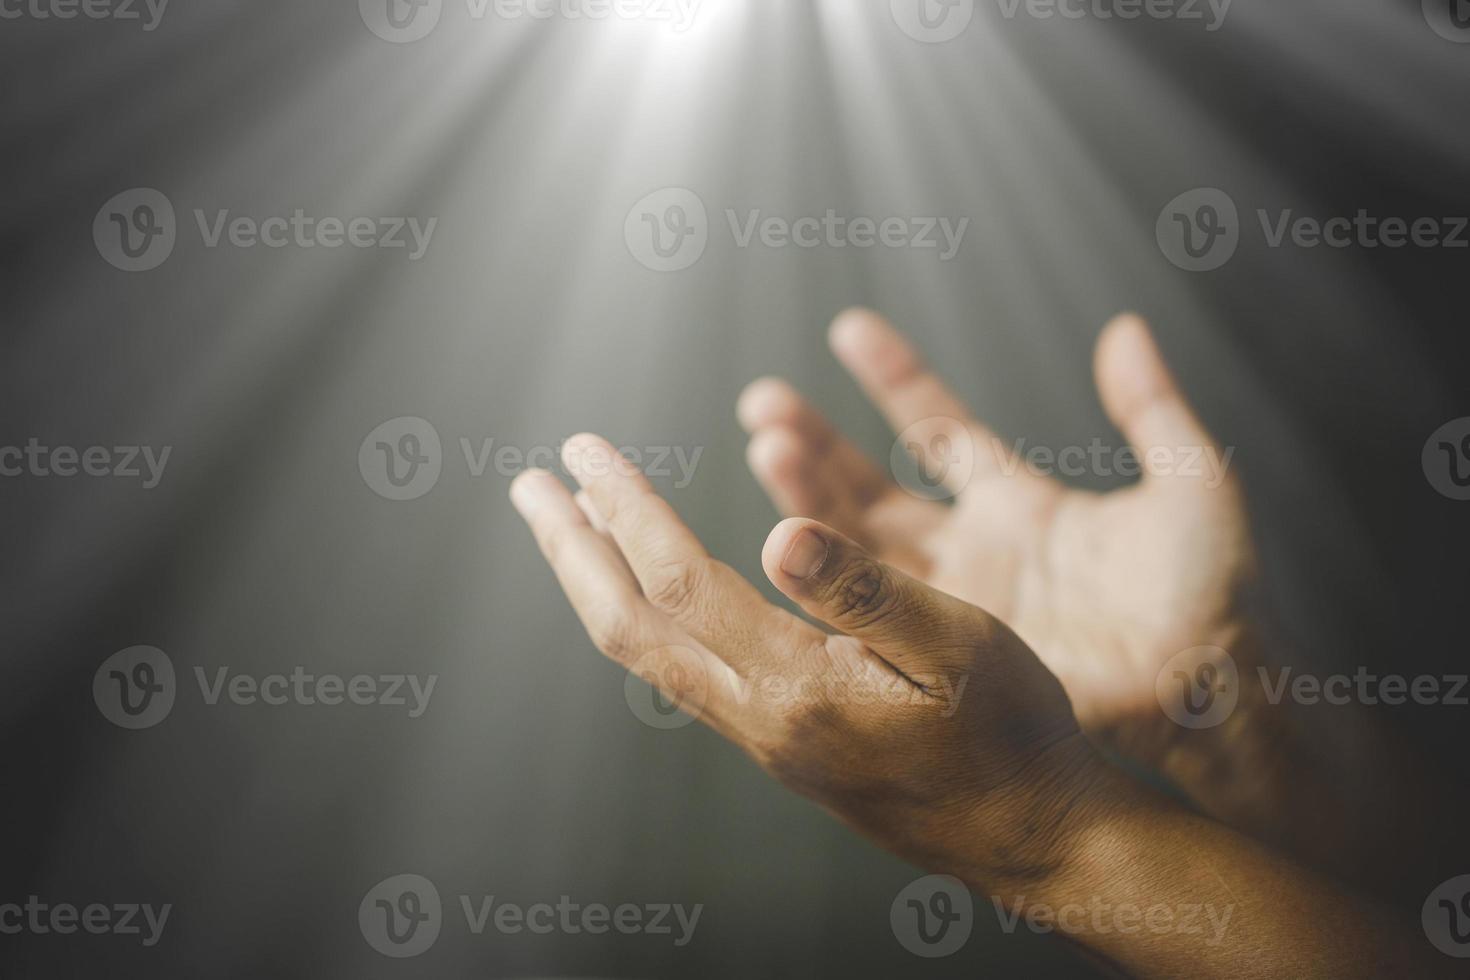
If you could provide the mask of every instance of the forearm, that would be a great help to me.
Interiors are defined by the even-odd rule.
[[[1056,859],[1030,862],[1048,870],[1037,876],[998,874],[971,881],[1005,929],[1024,928],[1058,933],[1137,977],[1197,976],[1205,978],[1443,976],[1454,963],[1433,950],[1410,918],[1394,917],[1378,906],[1353,898],[1316,874],[1289,863],[1233,831],[1184,810],[1112,771],[1092,776],[1090,790],[1074,799],[1047,842]]]

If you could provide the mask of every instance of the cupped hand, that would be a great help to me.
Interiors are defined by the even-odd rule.
[[[976,880],[1020,880],[1045,873],[1059,851],[1064,826],[1100,764],[1080,733],[1062,687],[1012,631],[981,609],[924,584],[866,552],[851,539],[811,519],[781,522],[765,541],[761,562],[771,582],[832,634],[771,603],[733,569],[714,559],[639,471],[598,437],[583,435],[567,442],[563,461],[583,489],[576,497],[552,474],[533,470],[516,478],[511,495],[596,646],[744,749],[783,783],[815,800],[887,848],[916,862]]]
[[[784,381],[757,380],[741,396],[738,413],[751,438],[749,464],[781,512],[824,521],[933,588],[977,605],[1009,624],[1064,684],[1087,734],[1116,750],[1156,765],[1182,731],[1161,713],[1155,685],[1163,667],[1184,651],[1199,647],[1235,648],[1243,628],[1238,602],[1255,563],[1240,490],[1226,454],[1207,433],[1175,384],[1145,324],[1135,316],[1120,316],[1106,327],[1096,348],[1095,373],[1104,408],[1133,446],[1143,479],[1108,494],[1075,490],[1044,474],[977,420],[894,329],[872,312],[853,310],[836,319],[830,337],[833,350],[930,474],[937,474],[949,503],[901,488]]]

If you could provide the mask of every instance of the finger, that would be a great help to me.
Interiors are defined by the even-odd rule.
[[[605,521],[597,511],[586,492],[580,490],[573,495],[575,502],[586,518],[588,522],[597,532],[610,538],[610,534]]]
[[[930,529],[944,517],[945,507],[901,491],[861,450],[839,434],[826,418],[784,381],[767,378],[752,383],[741,396],[738,411],[743,426],[754,434],[747,448],[747,461],[754,475],[782,515],[811,517],[830,525],[870,547],[884,549],[911,548],[917,535]]]
[[[852,509],[843,506],[842,494],[825,479],[823,470],[800,435],[790,428],[773,426],[756,431],[750,440],[746,452],[748,466],[779,512],[784,516],[809,516],[850,529],[856,517]]]
[[[541,550],[575,604],[580,597],[600,602],[618,603],[641,598],[637,581],[617,553],[615,545],[596,530],[585,510],[556,476],[542,469],[527,469],[511,483],[511,500],[530,528]]]
[[[574,495],[574,499],[578,508],[583,514],[591,526],[609,545],[615,553],[617,563],[626,575],[636,583],[636,579],[627,563],[625,558],[613,539],[605,521],[592,503],[590,497],[583,491],[578,490]]]
[[[824,486],[825,481],[814,478],[809,470],[823,466],[803,450],[800,438],[791,429],[773,428],[759,431],[747,448],[748,463],[781,515],[815,518],[852,538],[866,548],[882,553],[889,562],[916,576],[926,575],[930,560],[921,543],[947,519],[948,507],[907,493],[894,486],[877,501],[861,509]]]
[[[1147,478],[1218,486],[1226,477],[1223,467],[1228,461],[1182,395],[1145,322],[1137,315],[1125,314],[1113,319],[1104,329],[1097,344],[1094,362],[1096,380],[1105,410],[1140,456]]]
[[[728,667],[708,651],[700,649],[672,623],[653,609],[639,591],[637,583],[612,541],[593,528],[567,488],[552,473],[533,469],[520,474],[511,485],[511,500],[530,527],[538,545],[593,642],[602,653],[660,689],[667,701],[689,704],[723,733],[739,709],[727,692],[733,691]]]
[[[958,493],[973,476],[987,476],[999,473],[1022,475],[1025,469],[1010,467],[1010,453],[933,371],[928,369],[911,343],[875,312],[857,309],[844,312],[833,323],[829,340],[835,355],[861,386],[921,465],[943,475],[944,484]],[[963,465],[952,465],[958,459]]]
[[[583,488],[597,512],[601,514],[648,602],[742,674],[762,662],[784,659],[803,646],[814,647],[823,642],[821,632],[767,602],[755,588],[731,568],[713,559],[665,500],[657,494],[642,473],[601,438],[585,433],[568,440],[563,451],[564,463]]]
[[[810,475],[821,482],[814,489],[834,498],[834,503],[850,504],[860,509],[893,489],[885,473],[857,447],[838,432],[824,416],[785,381],[774,378],[763,378],[749,384],[740,396],[737,413],[743,427],[753,436],[769,428],[786,428],[797,436],[808,458],[821,461],[821,467],[813,467]]]
[[[770,581],[814,617],[870,646],[874,651],[916,682],[937,673],[963,671],[974,661],[974,651],[993,635],[996,622],[981,610],[923,584],[868,554],[852,540],[814,521],[798,518],[780,522],[768,538],[761,558]]]

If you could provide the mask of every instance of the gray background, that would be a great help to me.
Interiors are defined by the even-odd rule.
[[[507,477],[466,473],[459,437],[532,448],[592,427],[622,445],[704,447],[694,483],[666,491],[715,553],[760,582],[758,550],[775,516],[746,472],[733,403],[744,382],[771,371],[794,379],[882,459],[892,439],[825,351],[825,322],[844,305],[869,303],[904,325],[984,418],[1009,437],[1057,447],[1113,434],[1091,389],[1090,347],[1102,321],[1128,307],[1152,317],[1169,358],[1248,478],[1271,596],[1301,664],[1442,670],[1463,662],[1466,510],[1432,491],[1418,461],[1430,431],[1466,414],[1465,250],[1266,249],[1255,226],[1225,269],[1192,276],[1168,264],[1153,240],[1158,210],[1193,186],[1224,188],[1241,207],[1422,217],[1468,213],[1470,49],[1435,36],[1415,3],[1238,0],[1217,33],[1194,23],[1006,19],[988,2],[957,41],[924,45],[898,31],[886,2],[709,1],[687,34],[649,23],[471,21],[459,2],[423,42],[391,45],[368,32],[353,3],[172,3],[155,32],[117,22],[0,20],[0,247],[4,260],[0,444],[172,445],[164,482],[26,477],[2,479],[4,669],[0,698],[7,817],[0,900],[173,902],[174,913],[156,949],[117,937],[0,937],[0,960],[14,976],[1091,976],[1056,940],[1000,934],[987,907],[963,952],[935,963],[907,955],[888,929],[889,902],[915,875],[782,790],[702,727],[662,734],[640,724],[623,701],[623,674],[592,650],[506,498]],[[664,936],[469,936],[455,916],[423,958],[395,963],[370,950],[355,925],[358,900],[382,877],[426,874],[445,896],[491,893],[508,901],[704,903],[694,942],[676,951]],[[722,228],[725,207],[781,214],[948,215],[972,220],[960,257],[944,265],[930,251],[736,248]],[[439,217],[428,256],[414,264],[400,251],[202,248],[191,210],[285,214],[300,206],[315,215]],[[424,718],[382,707],[205,706],[191,668],[284,672],[299,664],[316,673],[438,673],[439,686]],[[687,272],[659,275],[635,263],[622,238],[634,202],[666,185],[696,190],[717,225],[707,253]],[[178,705],[159,727],[128,733],[102,719],[89,694],[100,661],[134,643],[165,649],[182,675]],[[98,257],[90,226],[104,200],[137,185],[162,189],[179,213],[179,246],[158,270],[123,274]],[[424,416],[445,440],[444,476],[422,500],[384,501],[358,475],[358,443],[384,419]],[[1458,775],[1464,708],[1402,711],[1407,732]]]

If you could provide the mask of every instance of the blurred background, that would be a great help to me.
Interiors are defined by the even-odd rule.
[[[702,726],[657,731],[629,709],[622,671],[593,650],[505,496],[512,475],[584,428],[645,453],[657,483],[715,553],[762,584],[758,551],[776,516],[747,472],[733,402],[745,382],[768,372],[791,378],[883,461],[894,440],[826,351],[825,325],[845,305],[869,304],[905,328],[981,416],[1006,437],[1048,447],[1121,441],[1098,408],[1089,361],[1098,328],[1117,310],[1139,310],[1248,483],[1270,600],[1303,670],[1464,671],[1469,512],[1422,457],[1432,432],[1470,414],[1464,306],[1470,215],[1470,13],[1459,0],[1182,1],[1128,20],[1115,0],[1057,7],[997,0],[527,0],[333,0],[329,3],[6,0],[0,4],[1,447],[48,447],[2,457],[4,651],[0,714],[6,811],[0,901],[173,905],[158,943],[120,935],[0,935],[0,972],[15,976],[567,977],[1094,976],[1055,937],[1004,933],[983,904],[966,947],[940,961],[914,958],[889,929],[889,904],[919,872],[885,856],[773,782]],[[459,899],[704,906],[691,942],[664,935],[472,934],[458,908]],[[427,704],[314,704],[208,697],[220,679],[287,674],[437,677]],[[378,882],[405,873],[432,880],[445,905],[438,941],[415,960],[382,957],[359,929],[358,908]],[[1274,247],[1257,214],[1323,219],[1358,214],[1437,221],[1439,244]],[[1462,779],[1466,707],[1404,708],[1391,718],[1452,779]],[[746,232],[752,219],[826,217],[905,221],[884,244],[823,235],[809,248]],[[110,656],[142,645],[121,675],[170,687],[173,699],[137,716],[106,709]],[[1215,238],[1170,240],[1180,214]]]

